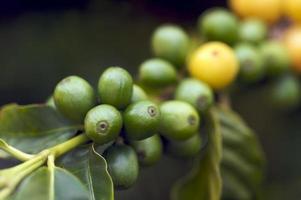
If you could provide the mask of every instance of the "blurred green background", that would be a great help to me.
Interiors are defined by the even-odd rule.
[[[227,5],[224,0],[213,0],[209,1],[195,0],[78,0],[71,1],[65,0],[46,0],[42,1],[32,0],[12,0],[0,2],[0,101],[1,105],[13,102],[24,104],[44,102],[51,94],[56,83],[65,76],[75,74],[85,78],[95,85],[101,72],[108,66],[117,65],[127,68],[130,72],[135,73],[140,63],[151,56],[149,45],[150,35],[157,26],[163,23],[178,23],[189,31],[194,29],[198,15],[208,7]],[[270,107],[267,100],[267,86],[258,85],[246,90],[236,92],[233,96],[233,106],[257,132],[267,155],[268,165],[264,191],[266,195],[265,199],[279,200],[286,199],[301,199],[301,161],[300,157],[301,147],[301,114],[300,110],[292,112],[279,112]],[[157,166],[142,171],[137,185],[128,191],[118,192],[116,199],[167,199],[169,186],[174,180],[188,169],[190,161],[183,161],[165,157]]]

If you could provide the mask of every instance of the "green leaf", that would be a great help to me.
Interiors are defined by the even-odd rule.
[[[248,187],[244,184],[241,184],[241,182],[237,176],[230,171],[226,170],[228,169],[223,169],[222,173],[223,181],[223,198],[226,199],[234,199],[245,200],[252,199],[252,194]]]
[[[221,132],[223,140],[222,176],[224,184],[223,187],[223,198],[230,199],[242,199],[246,200],[251,199],[258,199],[260,195],[260,189],[264,174],[265,163],[264,154],[256,135],[236,113],[228,109],[217,109],[216,111],[221,127]]]
[[[80,179],[86,186],[89,191],[89,199],[94,200],[114,200],[114,188],[113,183],[111,177],[108,172],[107,168],[107,164],[104,158],[94,149],[94,145],[85,146],[76,149],[62,157],[60,161],[60,166],[64,167],[70,171]]]
[[[33,105],[21,106],[14,104],[10,104],[3,107],[0,112],[0,138],[6,141],[10,145],[15,147],[18,149],[28,153],[37,153],[46,148],[53,146],[66,140],[73,136],[81,126],[70,122],[65,119],[58,113],[53,109],[46,105]]]
[[[56,167],[52,170],[46,167],[41,167],[36,171],[22,181],[19,187],[16,192],[11,199],[14,200],[22,200],[26,199],[35,200],[88,200],[88,192],[83,184],[79,180],[79,179],[67,171],[63,169]]]
[[[220,171],[220,165],[222,153],[222,139],[221,139],[219,123],[217,121],[216,115],[214,111],[210,111],[207,122],[205,122],[206,130],[208,134],[208,143],[202,158],[197,160],[197,162],[192,171],[185,177],[177,182],[174,186],[171,193],[171,199],[174,200],[219,200],[221,196],[222,187],[222,183]]]

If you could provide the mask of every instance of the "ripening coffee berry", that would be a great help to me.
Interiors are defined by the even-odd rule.
[[[123,115],[124,125],[127,138],[131,140],[141,140],[149,137],[157,133],[160,117],[160,111],[158,106],[154,103],[150,101],[139,101],[128,106]]]
[[[181,27],[174,25],[162,25],[155,30],[152,36],[152,42],[151,44],[153,53],[158,57],[168,60],[176,66],[179,67],[185,63],[186,56],[188,52],[189,48],[189,43],[190,43],[188,35],[187,35]]]
[[[77,76],[69,76],[60,81],[57,85],[54,91],[54,95],[53,96],[56,108],[67,118],[74,121],[79,122],[83,121],[86,114],[96,103],[96,99],[94,91],[92,87],[88,82],[81,78]]]
[[[115,188],[120,189],[126,189],[132,186],[136,181],[138,176],[139,170],[139,166],[137,156],[135,152],[132,148],[132,147],[125,145],[115,145],[110,147],[104,152],[104,156],[106,160],[108,165],[108,169],[109,173],[112,178],[113,182]]]
[[[201,149],[202,141],[201,137],[199,133],[196,133],[196,134],[189,138],[185,140],[181,141],[169,141],[168,146],[168,151],[172,153],[173,155],[181,157],[190,157],[194,156],[199,153]]]
[[[84,125],[86,134],[90,138],[95,142],[99,144],[104,144],[109,142],[112,141],[117,138],[121,130],[122,126],[122,117],[120,113],[117,109],[110,105],[103,104],[98,106],[97,106],[90,110],[87,114],[85,119],[85,123]]]
[[[130,103],[132,95],[133,87],[133,81],[131,75],[125,70],[119,67],[111,67],[107,69],[106,69],[100,77],[98,84],[98,91],[100,98],[101,103],[105,104],[109,104],[119,109],[123,109]]]
[[[183,101],[171,100],[172,101],[167,101],[161,104],[160,109],[161,115],[160,120],[159,133],[165,137],[172,140],[184,140],[189,138],[196,133],[199,127],[200,122],[200,118],[196,110],[189,104]]]
[[[281,74],[289,70],[290,62],[290,60],[289,55],[287,50],[280,42],[274,41],[270,41],[263,43],[261,46],[261,52],[263,60],[264,65],[266,69],[267,75],[274,76],[280,75]]]
[[[134,84],[133,87],[133,91],[131,99],[131,103],[134,103],[140,101],[147,100],[148,98],[148,97],[144,90],[139,86]]]
[[[215,90],[220,90],[225,88],[229,86],[235,79],[238,73],[239,69],[239,64],[235,55],[235,53],[231,47],[223,43],[219,42],[210,42],[202,45],[192,53],[188,60],[188,69],[191,76],[197,79],[207,83],[209,86]]]
[[[177,100],[184,101],[190,104],[196,108],[198,112],[203,112],[207,111],[210,106],[212,105],[214,100],[213,93],[212,89],[205,83],[196,79],[190,78],[188,78],[181,81],[176,90],[175,95],[175,99]]]
[[[151,87],[162,87],[167,86],[176,82],[177,78],[177,73],[173,65],[166,61],[158,58],[154,58],[146,61],[141,64],[139,70],[139,80],[145,85]]]
[[[162,155],[163,147],[162,142],[160,136],[157,134],[143,140],[137,141],[131,141],[131,144],[136,152],[138,157],[139,162],[141,165],[148,166],[155,164],[157,162],[158,162]]]

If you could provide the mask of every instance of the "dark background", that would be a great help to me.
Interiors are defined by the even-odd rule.
[[[149,39],[152,32],[157,26],[163,23],[176,23],[182,25],[187,31],[193,31],[198,15],[208,7],[217,6],[225,6],[227,2],[220,0],[209,1],[195,0],[79,0],[46,0],[42,1],[34,0],[1,0],[0,6],[0,105],[14,102],[24,104],[44,102],[51,94],[56,83],[65,76],[75,74],[85,78],[95,85],[101,72],[108,66],[119,65],[135,73],[140,63],[151,56],[149,45]],[[267,199],[277,200],[278,199],[301,199],[301,163],[300,159],[301,145],[301,112],[279,112],[271,108],[266,100],[267,94],[265,86],[258,86],[234,94],[233,106],[248,122],[257,131],[267,156],[268,162],[267,176],[264,189]],[[144,170],[138,184],[130,191],[117,194],[117,199],[167,199],[169,185],[177,176],[185,171],[180,162],[169,158],[165,158],[158,165],[150,169]],[[168,167],[161,163],[172,162]]]

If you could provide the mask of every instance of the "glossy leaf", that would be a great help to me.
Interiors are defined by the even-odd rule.
[[[88,192],[84,185],[79,181],[79,179],[67,171],[63,169],[56,167],[52,170],[46,167],[42,167],[23,180],[16,192],[11,199],[14,200],[22,200],[26,199],[35,200],[88,200]]]
[[[66,140],[73,136],[81,126],[74,124],[70,122],[65,119],[53,109],[46,105],[34,105],[20,106],[15,104],[11,104],[3,107],[0,111],[0,138],[6,141],[10,145],[14,147],[27,153],[36,153],[48,147],[53,146]]]
[[[108,172],[107,168],[107,164],[104,158],[94,149],[94,145],[89,145],[74,150],[64,156],[60,161],[60,165],[70,171],[80,179],[84,183],[86,187],[89,191],[89,199],[94,200],[114,200],[114,188],[112,180]]]
[[[217,114],[221,127],[221,131],[223,142],[222,176],[224,182],[223,189],[223,197],[227,199],[242,199],[246,200],[251,199],[258,199],[263,178],[264,172],[265,161],[263,152],[259,142],[255,134],[237,114],[230,110],[224,109],[218,109]]]
[[[221,196],[222,184],[221,176],[220,171],[220,165],[222,153],[222,141],[220,133],[219,123],[217,121],[215,111],[211,111],[206,122],[206,130],[208,134],[208,143],[202,158],[198,159],[196,164],[191,172],[187,176],[180,180],[176,183],[172,190],[171,196],[172,200],[219,200]]]

